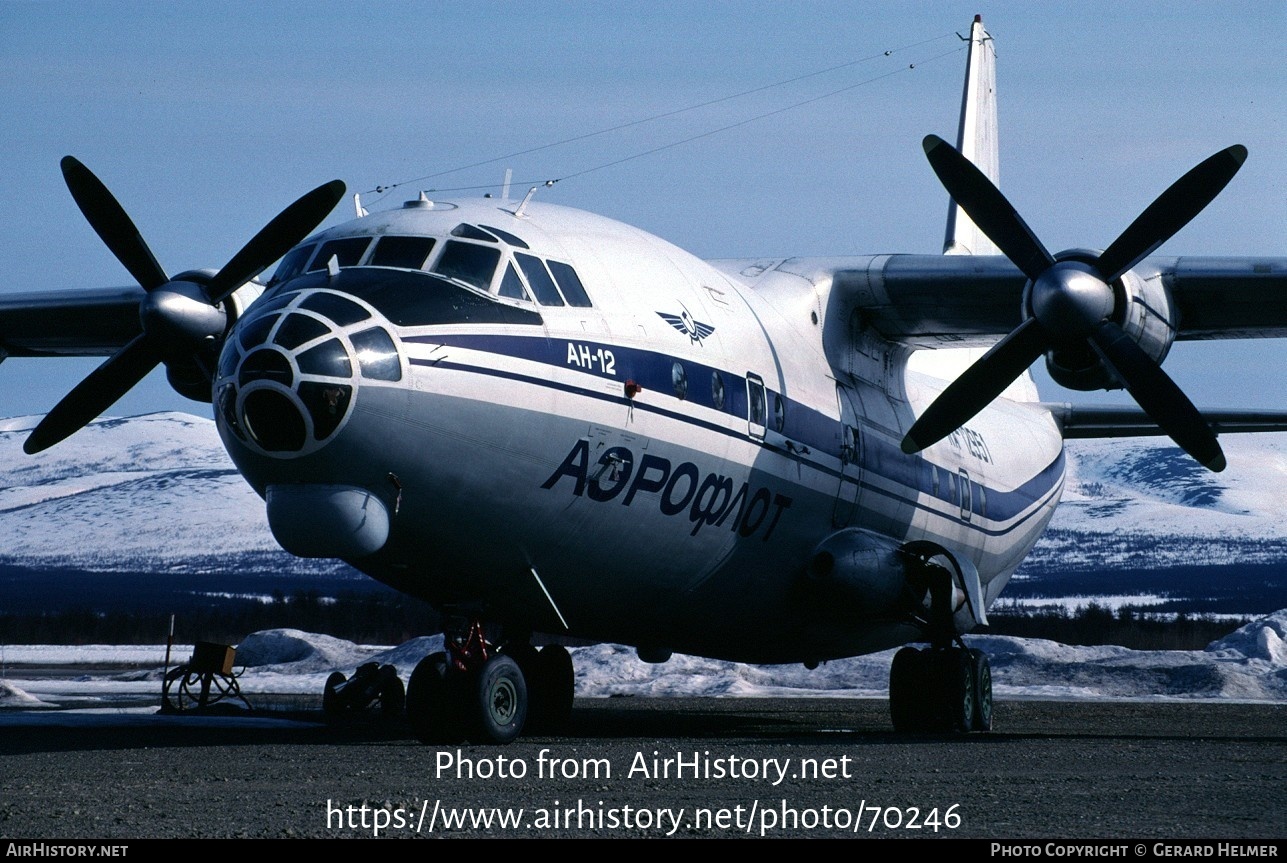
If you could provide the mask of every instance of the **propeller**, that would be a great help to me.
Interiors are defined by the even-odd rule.
[[[993,242],[1030,280],[1028,317],[947,387],[912,426],[902,442],[903,452],[916,453],[953,432],[986,406],[1048,350],[1087,344],[1101,357],[1151,419],[1185,451],[1214,472],[1224,469],[1226,462],[1215,435],[1191,401],[1154,360],[1114,320],[1113,283],[1182,228],[1222,191],[1248,157],[1246,148],[1237,144],[1210,156],[1174,183],[1140,214],[1095,260],[1057,259],[1049,253],[1008,200],[974,164],[939,137],[930,134],[922,141],[928,160],[950,195]]]
[[[24,451],[33,455],[63,440],[100,415],[162,362],[188,356],[225,331],[227,319],[221,305],[236,289],[260,274],[316,228],[345,194],[345,186],[339,179],[323,185],[302,196],[274,218],[208,280],[198,275],[172,280],[157,261],[125,210],[101,181],[79,161],[69,155],[60,162],[65,181],[81,212],[104,243],[147,293],[140,304],[141,332],[77,385],[43,418],[24,443]]]

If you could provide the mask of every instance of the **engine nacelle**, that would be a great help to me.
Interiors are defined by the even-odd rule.
[[[255,280],[240,287],[221,303],[224,321],[222,334],[192,346],[184,345],[185,349],[167,356],[165,363],[168,383],[178,394],[195,401],[207,403],[212,402],[212,380],[210,373],[217,363],[224,339],[237,320],[264,291],[264,287]],[[205,287],[217,272],[211,269],[184,271],[175,277],[175,281],[185,281]]]
[[[905,559],[900,550],[899,544],[888,538],[856,528],[847,528],[832,534],[819,545],[810,559],[807,570],[810,581],[815,587],[823,589],[844,603],[846,608],[864,616],[887,614],[905,606],[907,582]]]
[[[1178,321],[1174,301],[1160,278],[1143,278],[1129,270],[1111,285],[1114,303],[1111,319],[1154,360],[1160,364],[1166,357],[1175,339]],[[1046,354],[1047,369],[1052,379],[1063,387],[1083,391],[1123,388],[1123,384],[1088,343],[1080,342],[1072,346],[1056,348]],[[1071,250],[1055,256],[1060,260],[1080,260],[1093,263],[1097,255],[1086,250]]]

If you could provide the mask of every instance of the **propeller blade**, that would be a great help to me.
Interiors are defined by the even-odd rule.
[[[170,280],[153,255],[125,210],[101,181],[86,167],[72,156],[66,156],[60,162],[65,181],[75,201],[89,223],[108,248],[145,290],[149,291]]]
[[[947,142],[935,135],[927,135],[923,141],[923,147],[931,166],[953,199],[961,206],[974,222],[1022,272],[1034,281],[1045,269],[1054,264],[1054,259],[1000,191],[975,165]]]
[[[213,278],[209,286],[210,302],[217,305],[239,287],[252,279],[305,238],[322,222],[345,194],[346,188],[342,181],[336,180],[319,187],[304,195],[280,213],[253,237]]]
[[[160,361],[160,357],[143,335],[139,335],[101,365],[75,387],[46,415],[24,442],[24,452],[34,454],[60,442],[86,425],[106,410],[149,373]]]
[[[1158,364],[1151,358],[1118,326],[1110,321],[1103,321],[1092,332],[1092,343],[1123,380],[1128,390],[1139,405],[1173,441],[1211,471],[1218,472],[1225,468],[1226,461],[1215,434],[1195,406]]]
[[[1134,220],[1131,225],[1100,255],[1097,265],[1106,282],[1112,282],[1155,250],[1201,212],[1228,184],[1246,160],[1248,152],[1243,145],[1234,145],[1211,156],[1195,167],[1174,183]]]
[[[915,453],[937,442],[963,425],[996,398],[1048,348],[1046,335],[1036,319],[1028,319],[994,346],[947,387],[912,426],[904,437],[901,447],[905,453]]]

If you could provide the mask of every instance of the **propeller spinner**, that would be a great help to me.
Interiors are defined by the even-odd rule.
[[[156,260],[127,213],[103,183],[79,161],[68,155],[60,163],[68,189],[92,228],[147,293],[140,305],[141,332],[77,385],[43,418],[24,443],[24,450],[31,455],[62,441],[105,411],[162,361],[192,355],[205,341],[223,335],[227,319],[221,305],[238,287],[253,279],[315,229],[345,194],[345,185],[338,180],[322,185],[292,203],[260,231],[208,281],[171,280]]]
[[[964,156],[940,138],[930,134],[922,143],[931,166],[954,200],[1030,281],[1028,317],[947,387],[912,426],[901,444],[904,452],[915,453],[939,441],[977,414],[1047,350],[1087,343],[1117,375],[1143,410],[1183,449],[1212,471],[1224,470],[1226,462],[1215,435],[1189,399],[1151,357],[1112,318],[1114,308],[1113,283],[1182,228],[1221,192],[1246,160],[1247,148],[1237,144],[1213,155],[1182,176],[1135,219],[1110,246],[1093,261],[1055,259],[992,182]]]

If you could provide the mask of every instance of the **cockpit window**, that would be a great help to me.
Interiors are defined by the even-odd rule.
[[[315,248],[315,243],[304,246],[299,246],[288,253],[282,260],[269,284],[273,285],[287,280],[301,273],[304,267]]]
[[[379,380],[396,381],[401,380],[401,368],[397,349],[389,335],[381,328],[376,327],[353,335],[351,339],[363,375]]]
[[[513,234],[489,225],[481,225],[481,227],[494,234],[502,240],[512,246],[519,248],[526,249],[530,248],[526,242]]]
[[[507,264],[505,273],[498,292],[500,296],[529,301],[531,300],[512,262]]]
[[[465,283],[485,291],[489,290],[492,279],[500,260],[500,249],[455,241],[448,241],[442,254],[433,268],[433,272]]]
[[[315,293],[310,295],[300,304],[301,308],[319,313],[341,326],[347,326],[370,317],[369,313],[362,306],[334,293]]]
[[[563,306],[564,302],[553,280],[546,269],[544,263],[537,257],[521,253],[515,253],[515,257],[523,271],[537,298],[538,303],[549,306]]]
[[[436,241],[431,237],[399,236],[385,236],[380,238],[369,260],[368,265],[393,267],[409,269],[421,269],[433,248]]]
[[[274,343],[288,349],[293,349],[322,336],[329,332],[329,327],[317,319],[306,315],[296,314],[290,314],[278,329],[274,337]]]
[[[335,257],[340,268],[355,266],[361,259],[370,242],[371,237],[348,237],[329,241],[322,245],[308,270],[310,272],[326,269],[331,258]]]
[[[454,228],[451,232],[452,236],[489,242],[493,243],[497,242],[497,237],[474,226],[466,223],[461,223]]]
[[[591,307],[592,303],[584,288],[575,270],[567,264],[551,260],[546,262],[551,272],[569,305],[576,307]]]

